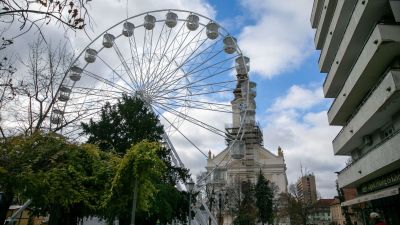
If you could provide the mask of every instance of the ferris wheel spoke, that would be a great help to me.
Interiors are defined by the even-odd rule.
[[[191,144],[202,154],[207,158],[207,155],[192,141],[178,129],[178,127],[174,125],[174,123],[169,120],[162,114],[158,111],[156,110],[158,109],[153,109],[169,124],[171,124],[169,125],[175,129],[175,131],[176,131],[181,135]]]
[[[90,94],[90,96],[87,96],[89,95],[85,93],[81,93],[83,94],[79,96],[74,96],[74,100],[76,100],[72,103],[68,104],[68,106],[80,105],[85,103],[88,102],[92,103],[93,102],[103,102],[109,99],[117,99],[121,97],[119,96],[110,96],[99,94]],[[77,92],[77,94],[81,94],[80,92]],[[84,102],[82,101],[79,100],[84,100]]]
[[[165,103],[163,104],[168,106],[175,107],[185,107],[189,106],[190,108],[202,110],[209,111],[219,112],[226,113],[232,113],[232,111],[221,108],[213,107],[213,105],[209,104],[195,104],[197,105],[191,104],[187,104],[169,103]],[[187,103],[189,102],[185,102],[183,103]]]
[[[152,85],[153,89],[158,89],[158,88],[160,84],[160,80],[165,80],[169,80],[180,70],[182,70],[183,74],[184,75],[175,79],[176,81],[186,77],[185,73],[183,69],[184,64],[188,62],[196,51],[204,44],[207,39],[204,39],[202,43],[199,45],[198,46],[195,51],[192,52],[184,61],[179,64],[174,60],[172,59],[168,60],[170,61],[174,61],[176,68],[170,72],[165,75],[162,76],[161,79],[156,82],[153,86]]]
[[[146,53],[145,55],[147,56],[147,60],[146,65],[147,63],[146,73],[145,73],[147,76],[150,70],[152,58],[153,53],[152,55],[153,43],[153,30],[149,31],[150,35],[151,34],[149,38],[149,41],[147,42],[145,42],[146,49]],[[147,43],[147,46],[146,44]]]
[[[149,80],[153,80],[156,79],[155,76],[160,73],[158,71],[164,59],[172,45],[173,47],[174,43],[175,42],[171,41],[172,42],[168,44],[169,38],[170,40],[170,35],[172,31],[172,29],[169,29],[170,31],[168,35],[167,39],[164,46],[164,49],[159,60],[157,65],[148,78]],[[173,40],[176,40],[177,38],[180,34],[183,29],[185,24],[183,22],[176,34],[172,39]],[[189,35],[189,33],[186,34]],[[165,46],[169,45],[168,46],[168,47]],[[146,80],[147,82],[149,81],[147,80]]]
[[[167,95],[179,89],[191,88],[192,87],[200,87],[205,86],[208,84],[200,83],[208,79],[210,79],[223,73],[228,71],[232,69],[233,68],[229,68],[214,74],[212,74],[206,77],[204,77],[201,79],[188,83],[181,87],[168,89],[169,90],[164,89],[159,91],[159,93],[163,93],[163,94]],[[202,85],[194,86],[194,84],[196,84],[199,83]],[[215,83],[209,83],[208,85],[213,84]],[[233,90],[235,88],[233,88],[229,90]],[[169,86],[171,86],[170,84]]]
[[[151,56],[150,56],[148,69],[146,73],[147,74],[151,73],[150,72],[150,68],[152,65],[153,58],[155,57],[156,53],[157,47],[161,42],[163,33],[166,26],[166,25],[164,22],[163,25],[159,35],[157,39],[156,46],[155,44],[154,51],[151,49],[150,48],[150,52]],[[153,34],[152,32],[152,36],[153,38]],[[160,48],[161,50],[161,45]]]
[[[222,69],[222,65],[228,62],[235,57],[231,57],[227,59],[223,60],[208,66],[209,67],[198,69],[200,70],[195,70],[204,65],[209,61],[211,60],[221,52],[221,51],[217,53],[203,62],[202,63],[191,70],[184,74],[184,76],[178,78],[171,81],[171,83],[175,83],[180,80],[181,80],[182,77],[187,77],[200,73],[200,74],[212,67],[216,67],[217,68]],[[219,72],[220,73],[215,73],[215,75],[218,75],[229,70],[233,69],[235,67],[230,66],[230,67],[226,69]],[[211,78],[215,76],[213,75],[209,76],[206,78]],[[205,79],[200,79],[203,80]],[[171,86],[166,86],[169,87]],[[166,89],[168,88],[163,88]]]
[[[185,120],[193,124],[201,127],[212,132],[225,138],[226,138],[225,131],[223,131],[206,123],[192,117],[186,114],[184,114],[171,107],[168,106],[162,103],[160,103],[156,106],[170,113],[180,117]]]
[[[224,90],[228,89],[232,91],[235,89],[231,87],[227,84],[234,83],[236,83],[236,81],[222,81],[224,82],[208,83],[207,83],[199,85],[194,85],[190,86],[191,91],[189,95],[197,94],[199,92],[207,90],[209,92]],[[161,96],[159,95],[156,97],[165,98],[171,98],[169,99],[175,98],[176,94],[179,93],[183,92],[189,88],[187,85],[183,85],[185,86],[177,87],[169,92],[165,93],[159,92],[164,95]]]
[[[195,67],[190,70],[188,70],[188,74],[191,75],[198,74],[210,69],[211,68],[222,69],[223,65],[227,64],[226,63],[231,61],[234,57],[231,57],[217,62],[210,65],[206,64],[214,58],[218,56],[218,55],[224,51],[221,50],[199,64]],[[231,65],[227,68],[232,69],[235,67],[231,66]],[[201,68],[201,67],[205,65],[207,65],[207,67]]]
[[[111,86],[114,88],[123,92],[131,92],[131,90],[118,84],[116,84],[116,83],[106,79],[101,76],[87,70],[83,70],[83,74],[87,75],[101,82]]]
[[[117,44],[115,43],[114,42],[113,49],[114,49],[122,64],[127,74],[127,75],[132,83],[133,84],[135,85],[135,89],[138,89],[138,82],[136,80],[134,75],[133,75],[131,70],[128,65]],[[128,86],[130,86],[129,83]],[[121,76],[120,78],[122,79]]]
[[[219,93],[227,92],[231,92],[235,89],[224,89],[220,90],[204,92],[194,93],[187,95],[175,96],[172,98],[180,98],[194,96],[198,96],[205,95],[203,96]],[[160,96],[161,95],[156,95],[153,97],[159,98]]]
[[[68,116],[69,114],[73,114],[78,113],[84,111],[80,109],[76,109],[78,110],[74,110],[66,111],[65,110],[64,115]],[[94,111],[98,112],[104,107],[100,106],[97,106],[99,107],[92,107],[88,108],[86,112],[90,111]],[[87,113],[84,114],[87,115]]]
[[[219,42],[214,42],[200,52],[192,57],[187,63],[188,63],[193,60],[195,61],[200,60],[200,63],[198,64],[205,64],[202,62],[210,61],[210,60],[215,57],[211,55],[217,55],[224,51],[221,49],[217,49],[218,43]],[[192,63],[186,70],[188,71],[192,71],[193,70],[191,67],[196,65],[196,63]]]
[[[138,78],[139,80],[140,85],[142,82],[141,78],[141,74],[138,73],[138,71],[136,71],[136,62],[134,54],[134,50],[130,39],[128,39],[129,47],[130,51],[130,55],[132,62],[132,66],[135,76],[139,76]]]
[[[148,77],[147,76],[144,72],[144,66],[145,54],[146,40],[148,31],[146,30],[145,29],[144,35],[142,49],[141,61],[140,66],[140,71],[142,71],[143,76],[144,76]]]
[[[97,56],[109,69],[123,81],[127,86],[131,88],[131,90],[135,90],[135,87],[131,86],[131,84],[123,78],[124,77],[120,74],[105,61],[102,57],[98,56]]]
[[[202,105],[207,105],[210,107],[216,107],[225,108],[223,109],[231,108],[231,105],[217,102],[206,101],[189,99],[187,98],[171,98],[161,97],[157,99],[155,99],[161,101],[166,100],[170,100],[175,102],[179,102],[192,103]],[[232,112],[231,110],[227,110],[227,112]]]
[[[101,93],[92,93],[82,92],[76,91],[76,93],[73,97],[75,101],[73,101],[73,103],[68,104],[69,106],[74,105],[83,104],[83,100],[86,102],[98,101],[99,102],[104,101],[111,98],[112,99],[117,99],[121,97],[121,95],[109,95]]]
[[[190,77],[197,73],[201,73],[209,68],[208,66],[208,68],[204,68],[200,70],[196,71],[193,71],[195,68],[191,71],[186,73],[181,77],[175,79],[167,83],[164,83],[164,88],[160,90],[162,91],[170,89],[173,90],[175,89],[170,87],[173,85],[175,85],[183,78],[185,78]],[[187,86],[189,86],[198,82],[204,81],[204,80],[215,77],[217,75],[219,75],[232,69],[234,68],[232,67],[231,67],[213,74],[212,74],[208,76],[204,79],[201,79],[197,81],[192,82],[188,82]],[[214,64],[213,66],[224,63],[229,60],[225,60]],[[198,66],[199,67],[208,62],[204,62],[204,63]],[[211,60],[210,58],[209,60]]]
[[[129,41],[131,49],[131,54],[133,55],[133,53],[134,52],[136,56],[136,57],[136,61],[134,56],[133,56],[132,57],[133,66],[135,70],[135,72],[139,77],[141,85],[142,83],[143,85],[144,79],[143,71],[141,69],[140,58],[137,44],[136,40],[135,35],[131,35],[133,36],[129,37]],[[138,71],[136,71],[137,68]]]
[[[180,55],[182,52],[181,50],[179,53],[181,59],[182,57],[182,60],[178,64],[177,59],[177,55],[174,57],[170,59],[167,58],[167,60],[171,63],[173,61],[176,67],[175,69],[168,73],[164,72],[161,77],[163,78],[161,79],[169,80],[177,71],[182,69],[184,64],[188,63],[191,59],[192,57],[197,51],[201,47],[202,47],[207,40],[207,38],[201,40],[202,41],[198,40],[194,43],[196,43],[197,47],[188,54],[186,54],[186,52],[189,47],[193,42],[194,44],[193,40],[196,38],[199,38],[200,40],[201,35],[201,34],[204,30],[204,27],[196,36],[192,38],[189,42],[182,50],[185,50],[185,54],[184,52],[183,55]]]
[[[105,102],[108,102],[114,100],[112,101],[120,99],[119,97],[110,97],[108,98],[104,98],[100,100],[101,99],[95,100],[91,100],[85,101],[85,104],[89,104],[91,105],[95,103],[97,104],[95,105],[99,105],[103,106]],[[79,106],[83,103],[74,103],[69,105],[71,107],[78,106]]]
[[[56,132],[65,128],[71,124],[81,122],[81,120],[91,117],[94,115],[96,115],[100,112],[101,108],[96,108],[92,110],[93,112],[82,114],[80,114],[82,112],[76,112],[76,113],[79,113],[76,115],[74,115],[74,118],[67,121],[65,117],[67,116],[64,116],[64,123],[61,125],[56,127],[53,131]],[[72,128],[65,132],[64,135],[69,136],[69,134],[70,134],[80,129],[74,128],[76,129]],[[67,115],[70,114],[75,113],[75,112],[69,112]],[[77,125],[75,126],[79,126],[81,125]]]
[[[175,63],[176,58],[178,57],[180,53],[190,45],[196,37],[200,36],[200,35],[204,30],[204,26],[201,31],[202,32],[199,32],[185,45],[182,44],[185,43],[190,33],[191,32],[187,32],[187,34],[181,44],[179,45],[172,58],[167,58],[168,63],[165,67],[164,70],[160,71],[159,75],[158,73],[160,79],[156,80],[157,84],[160,80],[165,80],[166,76],[168,77],[169,74],[164,74],[171,65],[173,66],[173,62]],[[178,68],[176,68],[173,73],[174,73],[180,69]],[[154,88],[154,84],[152,84],[151,83],[150,87]],[[153,83],[154,83],[155,79],[153,79]]]
[[[156,60],[158,61],[153,70],[149,76],[149,80],[153,80],[156,79],[155,75],[156,75],[159,68],[163,61],[163,59],[165,56],[165,52],[167,51],[166,47],[168,46],[165,44],[163,49],[160,48],[160,57]],[[167,41],[166,39],[165,43],[168,43],[172,30],[173,29],[169,29],[169,30],[167,37]]]
[[[116,90],[111,90],[108,88],[91,87],[90,88],[88,87],[74,86],[74,89],[80,90],[84,91],[82,90],[92,91],[96,91],[104,94],[105,93],[112,93],[119,94],[121,96],[127,92]]]

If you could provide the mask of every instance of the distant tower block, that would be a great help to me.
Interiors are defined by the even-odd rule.
[[[317,194],[315,178],[314,174],[310,173],[299,178],[296,185],[299,196],[303,203],[307,205],[311,205],[317,202]]]

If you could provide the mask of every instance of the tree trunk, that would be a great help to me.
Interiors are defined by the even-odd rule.
[[[6,219],[8,210],[12,203],[14,195],[12,192],[6,192],[8,191],[4,192],[4,193],[0,202],[0,224],[4,224],[4,222]]]
[[[49,220],[48,225],[58,225],[60,220],[64,218],[61,218],[61,213],[62,215],[61,208],[57,205],[53,205],[50,212],[50,216]],[[64,225],[64,220],[63,223]]]
[[[135,216],[137,200],[138,188],[138,180],[139,179],[135,178],[134,183],[134,191],[132,203],[131,221],[130,225],[135,225]]]
[[[121,215],[118,217],[119,225],[129,225],[130,223],[130,216],[128,215]]]
[[[63,209],[61,206],[57,205],[53,205],[51,210],[50,212],[50,216],[48,225],[77,225],[78,223],[78,218],[71,209],[67,210]]]

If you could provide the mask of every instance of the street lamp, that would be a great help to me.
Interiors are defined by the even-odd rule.
[[[188,217],[189,215],[188,221],[188,225],[192,224],[191,223],[191,197],[193,189],[195,184],[192,179],[190,179],[187,184],[187,186],[189,194],[189,212]]]
[[[220,224],[218,225],[222,225],[223,224],[222,209],[222,194],[223,193],[219,192],[219,216],[218,220],[219,219],[218,223]]]

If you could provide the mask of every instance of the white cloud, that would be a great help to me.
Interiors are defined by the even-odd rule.
[[[133,16],[151,11],[165,9],[176,9],[194,11],[203,15],[208,16],[213,18],[215,15],[215,11],[206,1],[202,0],[187,1],[183,0],[151,0],[143,1],[137,0],[123,1],[119,1],[99,0],[94,3],[90,9],[90,12],[93,17],[94,26],[94,31],[90,31],[92,37],[93,36],[118,22],[127,18],[127,15]]]
[[[338,132],[340,128],[329,126],[327,119],[326,111],[312,112],[306,110],[325,101],[319,93],[321,88],[303,88],[296,86],[292,86],[285,96],[277,98],[274,104],[275,108],[270,108],[265,116],[267,125],[264,129],[264,142],[266,146],[275,149],[279,146],[283,148],[285,155],[289,183],[295,183],[301,175],[300,164],[309,171],[314,173],[316,177],[317,188],[323,197],[330,198],[337,194],[335,188],[336,174],[333,173],[343,168],[345,159],[342,157],[334,156],[331,142]],[[310,97],[314,100],[307,102],[302,98]],[[295,93],[302,93],[299,98],[293,97]]]
[[[256,23],[245,27],[239,36],[239,45],[243,52],[251,58],[251,71],[258,73],[264,77],[271,78],[278,75],[292,70],[298,68],[301,64],[309,55],[312,49],[312,30],[308,19],[311,13],[312,1],[308,0],[291,0],[282,2],[274,0],[242,0],[242,5],[252,13],[252,16]]]
[[[271,109],[271,110],[276,111],[288,109],[308,109],[316,105],[321,103],[323,98],[323,93],[322,88],[318,88],[313,90],[309,89],[303,88],[297,85],[293,85],[289,90],[286,96],[280,97],[275,101]]]

